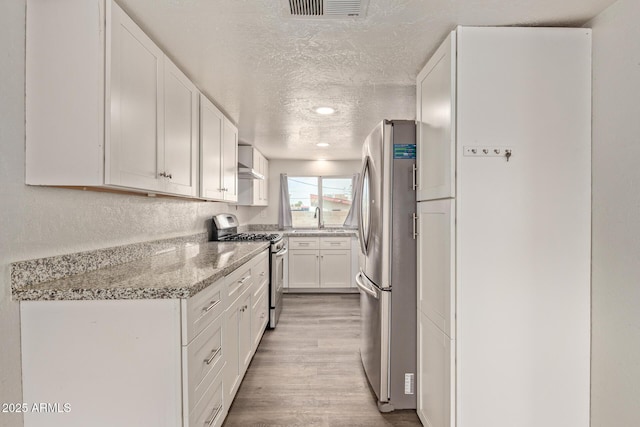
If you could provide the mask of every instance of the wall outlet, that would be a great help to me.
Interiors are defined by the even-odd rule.
[[[413,373],[405,373],[404,390],[404,394],[413,395],[414,393],[414,388],[415,384],[414,375]]]

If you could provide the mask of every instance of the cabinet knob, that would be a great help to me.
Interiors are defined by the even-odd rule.
[[[172,179],[172,175],[170,173],[168,174],[165,172],[163,172],[159,174],[160,177],[164,177],[170,179]]]

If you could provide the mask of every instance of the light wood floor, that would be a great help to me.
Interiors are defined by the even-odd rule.
[[[267,330],[250,365],[225,422],[224,427],[239,426],[351,426],[421,426],[415,411],[398,411],[388,414],[381,414],[377,409],[375,398],[369,387],[360,361],[359,350],[360,321],[359,306],[359,295],[353,294],[340,295],[288,294],[285,298],[280,322],[275,330]]]

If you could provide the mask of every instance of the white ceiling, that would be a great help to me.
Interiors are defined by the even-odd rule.
[[[239,127],[240,142],[255,145],[270,159],[356,159],[360,157],[360,147],[367,134],[381,119],[415,119],[415,77],[430,55],[455,25],[525,25],[580,26],[616,0],[370,0],[366,18],[358,20],[315,20],[290,18],[283,13],[286,0],[116,0],[212,101],[220,107]],[[327,105],[337,110],[333,116],[320,116],[312,109]],[[318,141],[331,143],[329,148],[317,148]]]

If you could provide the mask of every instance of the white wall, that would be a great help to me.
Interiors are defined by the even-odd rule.
[[[28,187],[24,185],[25,139],[24,112],[25,0],[12,0],[0,2],[0,110],[0,402],[22,402],[21,383],[19,317],[18,304],[10,299],[10,275],[9,266],[11,262],[156,239],[187,235],[206,231],[205,222],[213,214],[236,209],[225,204],[168,199],[155,199],[144,197],[48,188]],[[14,427],[22,424],[21,417],[0,412],[0,427]]]
[[[349,176],[361,171],[361,160],[331,161],[295,160],[269,160],[269,179],[268,192],[269,206],[265,207],[251,207],[239,208],[238,218],[242,223],[257,224],[278,224],[278,212],[280,192],[280,174],[285,173],[291,176],[312,176],[321,175],[325,176],[336,175]]]
[[[592,311],[592,427],[630,427],[640,425],[640,173],[640,29],[640,2],[636,0],[620,0],[586,25],[593,29],[593,128]]]

